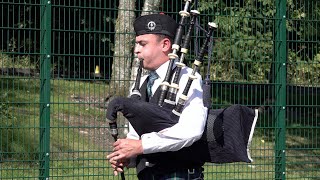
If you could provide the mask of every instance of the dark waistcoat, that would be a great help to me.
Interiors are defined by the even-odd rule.
[[[158,174],[169,173],[175,171],[179,169],[188,168],[192,168],[202,166],[205,162],[195,154],[201,154],[199,147],[196,142],[192,146],[184,148],[178,151],[172,152],[165,152],[139,155],[137,158],[137,173],[139,173],[146,168],[151,168],[154,173],[160,173]],[[141,100],[144,101],[157,104],[160,94],[161,89],[159,85],[159,87],[154,94],[150,99],[147,96],[147,89],[146,91],[147,83],[147,79],[142,85],[140,89],[141,96]]]

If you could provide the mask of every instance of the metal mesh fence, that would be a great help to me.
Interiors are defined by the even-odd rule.
[[[105,120],[106,105],[112,94],[119,89],[128,90],[119,84],[130,81],[131,66],[133,62],[132,51],[121,54],[114,53],[124,51],[115,43],[122,41],[133,48],[133,33],[125,30],[117,31],[118,16],[123,12],[131,12],[133,16],[138,16],[143,12],[144,1],[124,1],[82,0],[78,1],[10,0],[0,0],[0,179],[116,179],[105,157],[112,149],[113,140],[108,129],[108,124]],[[319,119],[320,45],[320,3],[316,0],[273,1],[269,0],[248,0],[230,1],[199,1],[200,16],[199,21],[202,26],[212,20],[220,26],[214,35],[215,45],[212,50],[211,75],[213,108],[227,107],[232,104],[242,104],[259,110],[259,117],[250,150],[254,163],[206,164],[204,174],[206,179],[319,179],[320,175]],[[158,11],[162,11],[178,19],[184,1],[161,1]],[[203,42],[203,34],[201,31],[191,44],[191,52],[188,58],[189,66],[193,62],[195,50]],[[126,179],[136,179],[135,169],[125,170]],[[120,124],[121,138],[127,129],[123,119]],[[133,5],[134,9],[121,9],[123,3]],[[118,56],[122,63],[118,63]]]

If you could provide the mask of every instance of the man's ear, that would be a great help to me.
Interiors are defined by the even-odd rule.
[[[162,46],[164,52],[169,51],[171,51],[171,41],[167,38],[165,38],[161,41],[163,41]]]

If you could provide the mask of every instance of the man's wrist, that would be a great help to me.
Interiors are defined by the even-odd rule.
[[[139,141],[138,154],[139,155],[144,153],[143,145],[142,140],[137,140]]]

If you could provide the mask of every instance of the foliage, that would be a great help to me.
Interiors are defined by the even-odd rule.
[[[0,51],[0,67],[3,68],[29,68],[34,69],[36,68],[38,63],[33,63],[31,60],[30,55],[25,55],[14,57],[10,57],[10,56],[5,54]]]
[[[269,18],[274,17],[274,10],[261,11],[261,9],[266,9],[271,4],[262,0],[258,5],[252,1],[246,0],[247,1],[228,3],[217,1],[211,1],[201,2],[200,10],[204,11],[208,11],[208,14],[213,14],[215,23],[219,25],[218,31],[216,34],[216,43],[214,50],[215,61],[211,69],[213,80],[232,81],[266,82],[268,80],[268,76],[272,55],[272,50],[273,46],[270,42],[272,39],[272,32],[268,31],[268,30],[272,29],[272,22]]]
[[[320,82],[319,72],[320,68],[319,63],[319,59],[320,47],[318,43],[316,43],[320,41],[320,33],[318,29],[320,28],[318,21],[315,21],[320,14],[320,3],[311,4],[312,2],[308,1],[304,1],[304,3],[294,3],[293,1],[289,1],[288,9],[293,13],[288,13],[289,19],[287,22],[288,40],[289,40],[288,47],[288,79],[289,83],[298,84],[319,84]]]
[[[117,1],[109,2],[100,0],[92,1],[85,0],[75,1],[66,1],[62,0],[52,1],[50,20],[45,19],[41,14],[45,6],[40,5],[41,1],[37,0],[30,2],[21,3],[20,1],[15,0],[15,2],[4,2],[0,3],[1,13],[7,17],[0,18],[0,23],[2,35],[0,38],[0,51],[9,54],[12,61],[17,56],[33,55],[29,56],[31,63],[38,64],[40,50],[43,42],[41,34],[44,29],[40,27],[43,22],[51,21],[51,26],[52,36],[50,45],[46,44],[47,47],[50,47],[54,58],[52,60],[52,67],[57,71],[64,74],[87,73],[94,72],[96,65],[99,65],[101,71],[108,75],[111,70],[110,66],[113,48],[114,34],[114,18],[116,13]],[[11,3],[15,3],[13,6]]]
[[[272,62],[274,61],[274,41],[275,12],[276,14],[275,2],[271,0],[260,0],[254,1],[250,0],[234,1],[222,1],[210,0],[208,1],[201,1],[199,10],[207,14],[213,15],[213,21],[219,25],[218,31],[215,36],[215,45],[213,54],[215,61],[211,68],[211,76],[213,80],[230,81],[258,82],[262,83],[271,81]],[[288,62],[290,66],[288,78],[288,82],[319,82],[319,68],[316,64],[317,58],[315,52],[319,52],[319,46],[308,41],[320,40],[319,31],[318,33],[319,25],[307,19],[315,19],[319,16],[320,10],[319,5],[306,9],[307,4],[295,2],[291,0],[287,2],[287,9],[288,15],[286,23],[287,28],[288,52]],[[305,74],[302,76],[294,76],[297,74]],[[300,40],[300,43],[296,42]]]
[[[203,15],[201,24],[205,24],[209,18],[220,26],[215,36],[216,42],[213,55],[216,62],[212,65],[212,76],[214,80],[233,81],[268,82],[272,79],[270,75],[274,56],[274,35],[276,6],[274,0],[246,0],[234,1],[200,0],[199,9]],[[93,72],[97,64],[106,78],[110,78],[114,49],[114,34],[115,20],[117,16],[119,1],[108,2],[100,0],[94,1],[83,0],[75,2],[60,0],[52,2],[52,52],[54,56],[52,63],[53,68],[63,74],[69,75]],[[306,70],[308,65],[314,64],[315,58],[320,51],[320,47],[317,43],[320,39],[320,23],[316,20],[320,15],[320,3],[308,0],[299,1],[295,0],[287,0],[286,4],[287,12],[286,18],[288,62],[290,66],[288,82],[308,82],[308,77],[316,78],[311,82],[318,82],[316,73],[320,70],[313,66],[310,76],[298,77],[294,75],[298,72],[292,72],[296,64],[304,65]],[[11,55],[12,51],[22,53],[11,60],[29,58],[31,63],[38,64],[39,56],[28,55],[40,52],[40,41],[41,10],[40,1],[36,0],[32,3],[10,5],[6,3],[1,4],[3,13],[12,18],[1,18],[0,23],[4,36],[0,36],[0,51]],[[177,3],[171,7],[163,5],[162,9],[171,13],[176,11],[181,4]],[[142,1],[136,1],[137,11],[134,13],[138,14],[142,5]],[[296,59],[300,59],[303,63],[295,63]],[[163,4],[170,4],[168,0]],[[9,28],[19,29],[13,31]]]
[[[320,74],[318,73],[320,69],[320,53],[316,54],[312,61],[310,60],[306,61],[301,59],[301,57],[300,57],[290,50],[289,53],[290,54],[289,59],[288,59],[290,63],[288,67],[288,76],[292,76],[290,83],[295,84],[307,85],[308,84],[319,84],[320,82]]]

